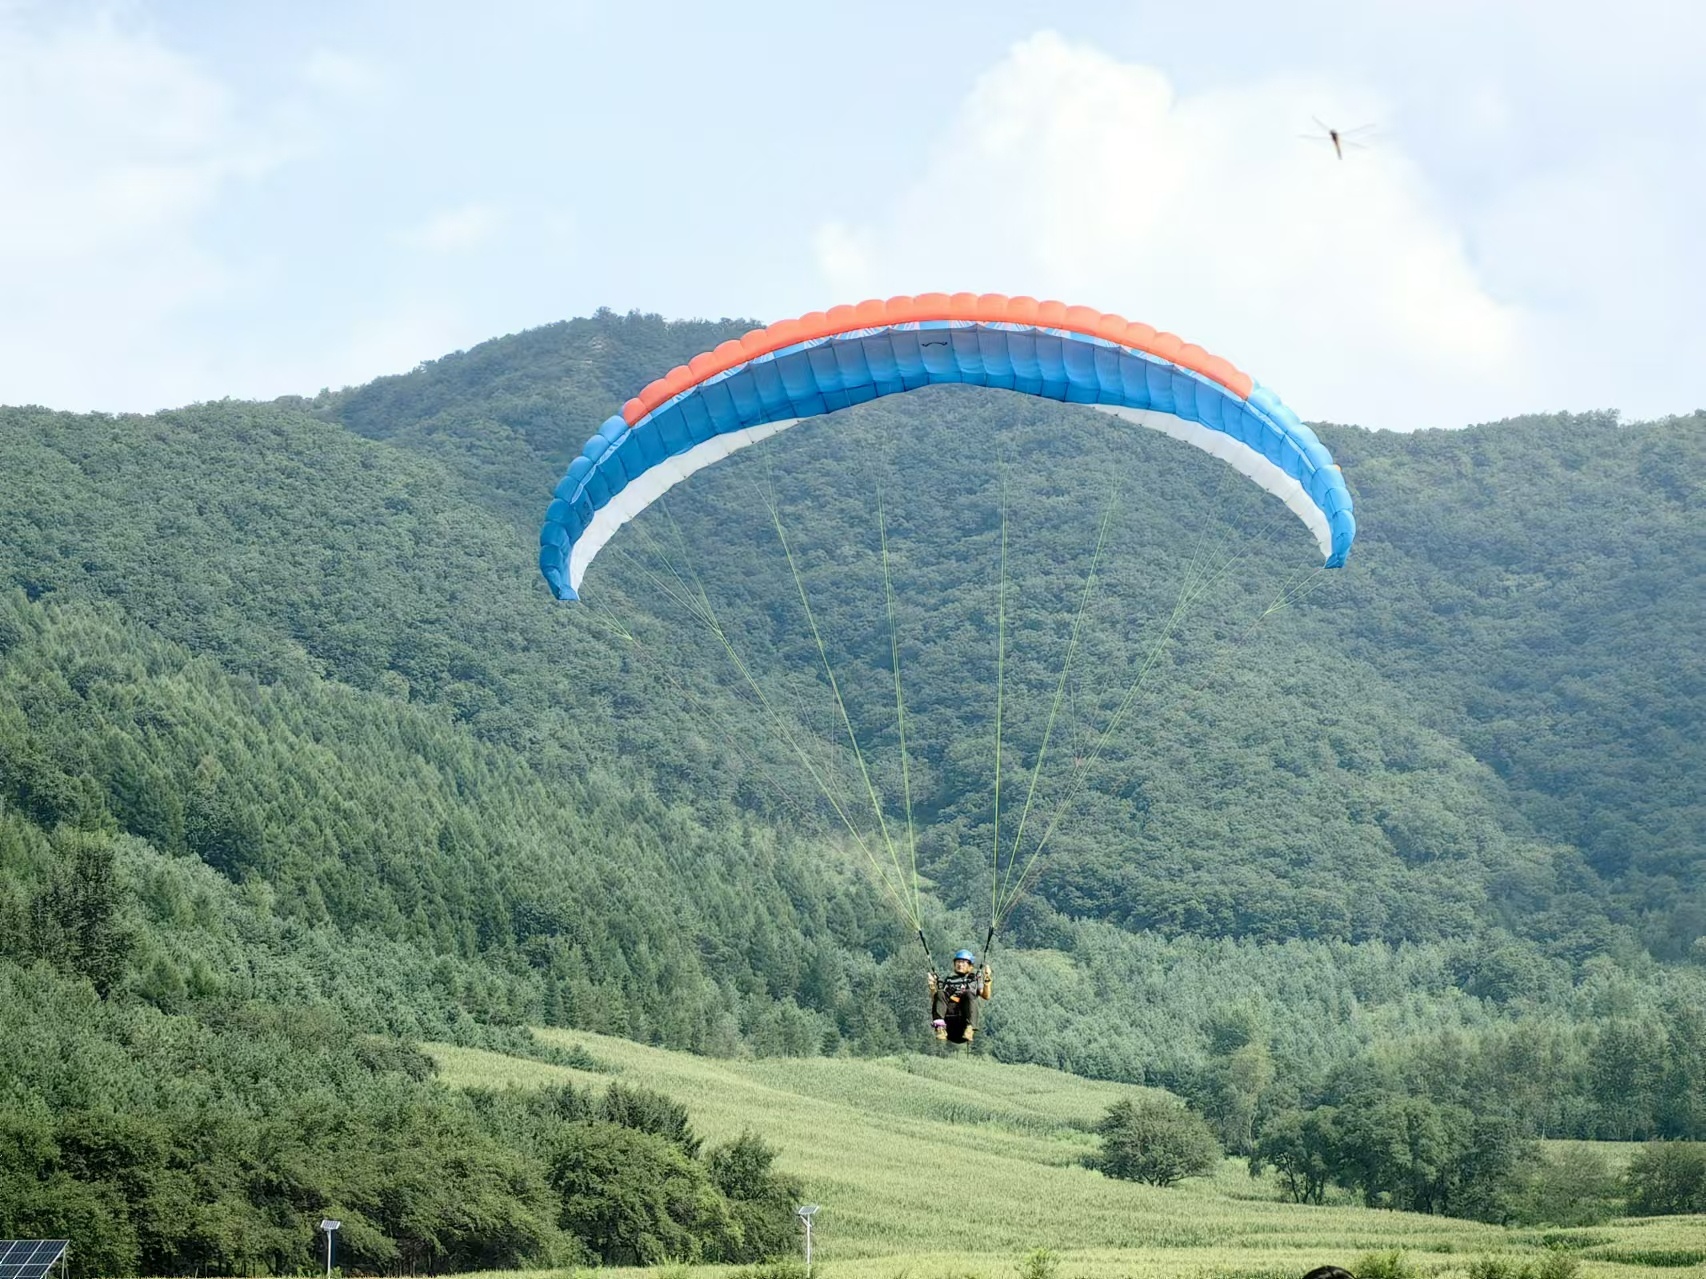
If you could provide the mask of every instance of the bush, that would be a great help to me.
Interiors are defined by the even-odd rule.
[[[732,1272],[724,1279],[807,1279],[808,1273],[802,1261],[790,1259],[774,1261],[748,1266]],[[822,1265],[814,1265],[812,1272],[820,1277],[823,1272]]]
[[[1400,1248],[1386,1251],[1366,1254],[1351,1269],[1360,1279],[1417,1279],[1417,1271]],[[1492,1276],[1476,1276],[1472,1274],[1471,1279],[1496,1279]]]
[[[1140,1101],[1122,1100],[1111,1106],[1096,1129],[1103,1140],[1101,1153],[1093,1157],[1093,1165],[1107,1176],[1167,1187],[1185,1178],[1211,1172],[1222,1157],[1222,1150],[1205,1120],[1173,1099],[1156,1097]]]
[[[1468,1271],[1469,1279],[1577,1279],[1581,1265],[1577,1258],[1562,1250],[1552,1250],[1538,1258],[1517,1258],[1506,1256],[1481,1257],[1470,1263]]]
[[[1056,1279],[1060,1264],[1058,1256],[1051,1250],[1045,1247],[1038,1247],[1026,1256],[1019,1270],[1020,1279]]]
[[[1553,1250],[1544,1255],[1535,1266],[1534,1271],[1536,1279],[1577,1279],[1581,1269],[1580,1261],[1574,1256],[1562,1250]]]

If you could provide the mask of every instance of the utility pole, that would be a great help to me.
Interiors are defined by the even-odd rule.
[[[795,1211],[804,1228],[804,1244],[806,1276],[810,1279],[812,1259],[812,1242],[813,1216],[820,1210],[818,1205],[810,1204],[797,1207]]]
[[[326,1269],[327,1279],[331,1279],[333,1264],[333,1238],[334,1232],[341,1228],[341,1219],[323,1218],[319,1223],[319,1227],[326,1235]]]

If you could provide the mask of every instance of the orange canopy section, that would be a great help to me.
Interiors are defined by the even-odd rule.
[[[1100,313],[1091,308],[1000,294],[930,293],[840,306],[771,324],[701,354],[651,383],[623,406],[622,417],[629,426],[688,388],[755,358],[801,343],[855,331],[909,323],[959,321],[1062,330],[1100,339],[1172,362],[1220,384],[1240,399],[1249,399],[1254,380],[1229,362],[1171,334],[1111,313]]]

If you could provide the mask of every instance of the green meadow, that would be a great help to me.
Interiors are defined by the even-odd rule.
[[[575,1070],[479,1050],[428,1044],[446,1082],[461,1087],[529,1088],[565,1081],[601,1089],[612,1077],[666,1092],[689,1106],[697,1131],[714,1142],[751,1128],[781,1150],[780,1166],[804,1179],[810,1199],[822,1206],[814,1237],[816,1258],[845,1279],[1006,1279],[1039,1247],[1059,1254],[1061,1279],[1218,1279],[1223,1276],[1299,1276],[1317,1264],[1355,1265],[1364,1254],[1400,1249],[1417,1275],[1467,1274],[1472,1261],[1495,1254],[1539,1256],[1559,1247],[1579,1258],[1584,1276],[1706,1276],[1706,1217],[1629,1220],[1576,1230],[1515,1230],[1447,1218],[1370,1209],[1345,1202],[1316,1207],[1284,1203],[1269,1178],[1251,1179],[1241,1161],[1228,1159],[1216,1175],[1166,1190],[1111,1180],[1081,1165],[1096,1143],[1090,1130],[1109,1102],[1144,1090],[979,1057],[907,1055],[883,1058],[711,1059],[583,1033],[543,1030],[543,1040],[589,1052],[607,1073]]]

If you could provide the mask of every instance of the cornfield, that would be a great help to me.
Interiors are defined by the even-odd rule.
[[[1623,1221],[1583,1230],[1516,1230],[1454,1219],[1370,1209],[1345,1202],[1316,1207],[1283,1203],[1271,1178],[1251,1178],[1241,1161],[1228,1159],[1216,1174],[1166,1190],[1108,1179],[1082,1165],[1097,1143],[1090,1129],[1111,1102],[1146,1090],[975,1057],[709,1059],[581,1033],[544,1030],[545,1041],[584,1049],[615,1074],[598,1074],[449,1045],[428,1045],[449,1085],[526,1088],[567,1081],[600,1089],[613,1077],[666,1092],[689,1107],[697,1131],[714,1143],[751,1128],[781,1150],[780,1167],[804,1178],[810,1199],[820,1204],[813,1251],[838,1279],[1015,1279],[1027,1253],[1044,1246],[1060,1256],[1059,1279],[1285,1279],[1323,1264],[1353,1265],[1366,1254],[1399,1250],[1416,1279],[1466,1277],[1471,1262],[1488,1255],[1537,1256],[1562,1247],[1580,1258],[1583,1279],[1640,1275],[1706,1279],[1701,1250],[1706,1221],[1697,1217]]]

